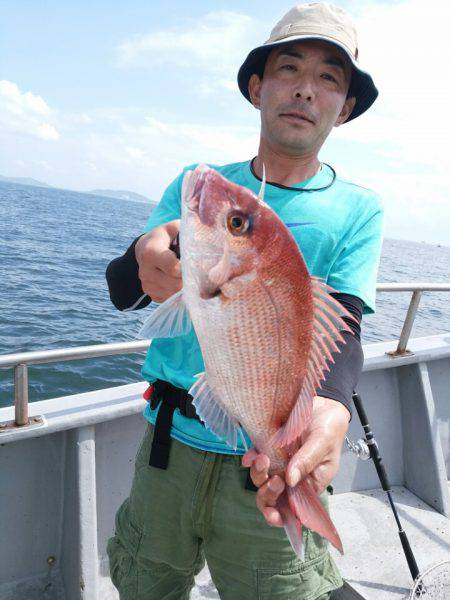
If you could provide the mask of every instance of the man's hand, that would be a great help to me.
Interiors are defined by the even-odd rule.
[[[330,483],[338,471],[342,446],[347,431],[350,416],[348,411],[341,403],[325,397],[315,396],[313,400],[313,408],[311,424],[304,444],[290,460],[285,473],[285,480],[277,475],[269,478],[268,473],[270,465],[270,460],[265,454],[259,454],[253,447],[243,456],[242,463],[244,467],[250,467],[250,474],[253,482],[259,489],[256,495],[256,504],[270,526],[283,526],[281,515],[275,508],[277,500],[284,489],[286,484],[293,487],[302,479],[308,476],[312,482],[317,492],[321,493]]]
[[[154,301],[160,303],[164,301],[182,288],[182,283],[180,262],[175,253],[168,248],[179,232],[180,220],[175,220],[158,227],[141,237],[136,244],[135,253],[139,268],[139,276],[143,290]]]

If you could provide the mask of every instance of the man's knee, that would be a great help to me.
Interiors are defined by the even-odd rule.
[[[199,544],[194,544],[191,538],[183,540],[170,535],[154,539],[151,535],[145,534],[135,520],[131,501],[128,497],[117,510],[115,521],[115,535],[108,540],[107,551],[109,559],[111,580],[119,592],[121,600],[182,600],[189,598],[189,593],[194,584],[194,577],[202,568],[204,561]]]

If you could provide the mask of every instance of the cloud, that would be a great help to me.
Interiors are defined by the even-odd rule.
[[[116,112],[116,123],[113,131],[106,135],[104,125],[98,114],[96,116],[97,130],[83,136],[83,160],[87,161],[91,166],[89,187],[114,186],[124,189],[128,188],[158,200],[163,191],[173,178],[179,174],[184,166],[197,162],[207,162],[215,164],[245,160],[257,153],[259,131],[256,126],[228,124],[207,124],[194,120],[187,122],[174,117],[169,118],[143,112],[140,119],[135,118],[132,123],[126,111],[121,119],[119,112]],[[96,165],[95,174],[92,165]]]
[[[227,11],[209,12],[200,19],[187,19],[184,26],[157,31],[142,35],[137,35],[122,43],[117,50],[117,65],[126,68],[145,68],[149,69],[163,65],[171,65],[182,68],[197,68],[202,71],[219,74],[228,73],[242,57],[242,47],[246,45],[246,41],[250,32],[254,26],[254,20],[249,15]]]
[[[238,86],[237,81],[223,78],[218,78],[211,81],[205,80],[200,82],[197,86],[197,91],[201,94],[207,96],[221,94],[225,91],[230,91],[234,93],[240,93]]]
[[[349,179],[376,190],[385,202],[386,236],[448,243],[450,227],[450,189],[448,183],[450,164],[448,145],[450,137],[450,121],[447,116],[450,103],[450,82],[447,75],[447,24],[450,18],[450,6],[438,0],[429,0],[425,14],[422,1],[409,0],[393,4],[364,3],[359,9],[359,16],[356,20],[359,35],[361,65],[371,73],[380,92],[379,98],[367,113],[334,131],[327,145],[340,172],[345,168]]]
[[[116,66],[125,69],[137,69],[154,70],[163,68],[169,73],[175,72],[185,80],[191,75],[190,88],[195,94],[221,97],[237,90],[236,76],[238,69],[249,50],[260,42],[260,36],[265,27],[260,21],[249,15],[230,11],[214,11],[195,19],[187,18],[181,26],[151,32],[146,34],[136,35],[125,41],[116,48]]]
[[[177,115],[160,114],[143,109],[111,107],[103,110],[98,109],[85,113],[89,118],[82,121],[71,118],[71,113],[60,113],[59,120],[63,125],[63,134],[56,151],[47,144],[36,149],[36,144],[30,144],[27,138],[18,136],[9,140],[10,156],[1,156],[0,173],[12,176],[27,176],[39,179],[43,172],[42,160],[52,167],[52,176],[47,182],[58,187],[81,190],[100,188],[127,189],[140,193],[157,201],[166,187],[181,171],[183,167],[196,162],[207,162],[215,164],[245,160],[257,153],[259,131],[257,124],[205,123],[200,119],[183,120]],[[17,162],[17,156],[21,158],[20,166]]]
[[[360,142],[371,145],[376,144],[380,155],[395,160],[400,164],[415,164],[433,168],[437,171],[449,172],[448,143],[450,135],[450,122],[447,115],[450,104],[450,82],[447,75],[448,67],[444,59],[448,55],[447,24],[450,18],[450,5],[439,0],[428,0],[426,13],[422,0],[410,0],[391,5],[373,3],[365,6],[361,16],[356,20],[359,34],[361,63],[373,76],[380,93],[379,98],[366,114],[337,129],[336,138]]]
[[[185,101],[170,109],[164,105],[139,107],[132,92],[127,106],[103,106],[72,113],[52,110],[39,95],[21,92],[12,82],[0,82],[0,128],[24,134],[8,138],[10,156],[1,156],[0,173],[40,178],[42,171],[38,158],[52,167],[50,184],[77,189],[112,188],[132,190],[158,200],[163,190],[184,166],[196,162],[222,164],[251,158],[257,153],[259,132],[258,113],[240,96],[235,83],[236,70],[249,50],[266,38],[275,21],[266,10],[263,21],[237,12],[211,12],[195,20],[187,18],[182,27],[162,29],[124,41],[118,50],[118,63],[124,69],[160,69],[156,78],[160,82],[166,70],[170,75],[164,87],[169,95],[188,77],[192,77],[192,87],[201,97],[186,96]],[[386,236],[447,243],[450,227],[450,209],[448,180],[449,162],[447,150],[450,122],[447,118],[450,95],[445,59],[446,30],[450,8],[436,0],[429,0],[427,14],[433,15],[433,29],[424,22],[423,5],[417,0],[411,0],[388,4],[358,0],[354,7],[359,34],[361,63],[373,76],[381,94],[374,106],[363,116],[334,130],[320,156],[335,166],[339,175],[376,190],[382,197],[386,211]],[[62,137],[57,145],[44,143],[40,140],[56,139],[55,132]],[[118,78],[129,75],[118,71]],[[29,135],[37,138],[30,144]]]
[[[59,139],[60,135],[55,126],[51,123],[52,119],[52,112],[50,108],[41,96],[28,92],[21,92],[17,84],[6,80],[0,80],[0,131],[3,132],[25,135],[48,141],[54,141]]]

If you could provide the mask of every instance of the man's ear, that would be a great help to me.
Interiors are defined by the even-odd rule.
[[[356,101],[356,97],[350,97],[346,99],[341,111],[335,123],[335,127],[337,127],[346,121],[350,115],[355,105]]]
[[[257,74],[252,74],[249,80],[248,89],[251,101],[255,108],[260,108],[260,98],[261,84],[262,84],[261,80]]]

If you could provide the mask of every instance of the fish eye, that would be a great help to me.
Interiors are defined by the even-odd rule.
[[[234,235],[241,235],[248,231],[250,224],[250,220],[248,216],[240,212],[234,211],[227,216],[227,227],[230,233]]]

